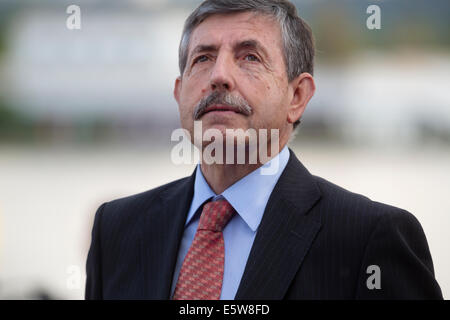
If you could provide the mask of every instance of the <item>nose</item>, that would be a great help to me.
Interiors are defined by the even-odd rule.
[[[213,68],[211,72],[210,81],[211,90],[214,91],[218,90],[222,90],[233,91],[235,84],[233,74],[233,62],[231,57],[225,54],[219,55],[216,60]]]

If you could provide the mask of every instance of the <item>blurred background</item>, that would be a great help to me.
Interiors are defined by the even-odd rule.
[[[122,1],[105,0],[51,1],[0,0],[0,299],[80,299],[84,297],[85,264],[95,210],[105,201],[144,191],[191,173],[195,165],[174,165],[170,159],[170,149],[178,143],[170,141],[171,131],[179,127],[177,106],[172,94],[174,81],[178,74],[177,50],[184,20],[201,1],[171,0],[144,0]],[[446,0],[428,2],[417,0],[364,1],[358,0],[295,0],[300,15],[311,25],[316,38],[317,54],[315,74],[317,92],[307,109],[291,147],[310,171],[350,190],[409,211],[417,217],[423,226],[433,258],[436,276],[446,299],[450,298],[450,96],[450,2]],[[381,10],[381,30],[369,30],[366,25],[368,5],[377,4]],[[81,29],[68,29],[66,23],[70,15],[66,10],[72,3],[81,7]]]

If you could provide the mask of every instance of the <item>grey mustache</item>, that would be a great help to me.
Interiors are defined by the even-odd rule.
[[[241,113],[247,116],[252,113],[252,109],[249,104],[243,97],[235,96],[227,92],[221,92],[215,91],[206,97],[199,101],[199,102],[195,108],[193,114],[194,120],[198,120],[205,112],[208,107],[215,104],[226,105],[237,109]]]

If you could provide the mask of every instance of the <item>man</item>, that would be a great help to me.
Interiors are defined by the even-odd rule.
[[[321,178],[311,175],[286,145],[315,90],[312,74],[314,51],[311,31],[288,1],[264,0],[210,0],[202,3],[186,21],[180,46],[180,76],[176,79],[174,95],[179,107],[182,128],[195,137],[195,121],[201,121],[202,138],[211,129],[216,139],[192,140],[202,152],[218,139],[224,141],[231,135],[229,129],[262,132],[266,129],[278,132],[278,137],[259,138],[257,147],[252,149],[250,135],[232,136],[231,141],[244,146],[246,162],[202,161],[191,176],[143,193],[103,204],[96,213],[87,265],[86,299],[411,299],[442,299],[442,294],[434,276],[433,265],[424,233],[418,221],[408,212],[347,191]],[[210,154],[222,161],[227,155],[235,161],[237,147],[217,149]],[[260,153],[263,147],[272,150],[265,161]],[[262,171],[275,164],[275,170],[268,175]],[[248,160],[256,154],[256,163]]]

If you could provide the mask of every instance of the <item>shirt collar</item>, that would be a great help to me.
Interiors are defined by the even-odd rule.
[[[223,197],[229,202],[252,231],[256,231],[262,218],[268,200],[281,174],[287,165],[290,154],[286,145],[278,155],[262,166],[241,179],[228,188],[220,195],[216,195],[206,181],[202,173],[199,165],[197,165],[194,187],[194,194],[189,215],[186,220],[186,225],[191,221],[195,213],[202,204],[209,199]]]

